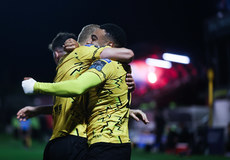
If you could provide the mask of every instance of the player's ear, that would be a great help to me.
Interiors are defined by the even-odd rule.
[[[114,47],[114,43],[110,41],[110,42],[107,43],[107,46],[109,46],[113,48]]]
[[[59,54],[56,50],[54,53],[54,57],[57,59],[59,59],[60,55]]]
[[[53,57],[56,64],[58,64],[59,58],[60,60],[60,56],[58,52],[56,51],[53,52]]]

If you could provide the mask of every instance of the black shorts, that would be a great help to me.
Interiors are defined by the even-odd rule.
[[[44,151],[43,160],[82,160],[85,158],[88,148],[87,139],[82,137],[69,135],[67,136],[66,136],[54,139],[48,142]]]
[[[104,143],[100,142],[102,143],[96,143],[91,145],[89,148],[86,158],[86,160],[130,160],[131,156],[131,144],[129,143],[120,144],[108,143]]]

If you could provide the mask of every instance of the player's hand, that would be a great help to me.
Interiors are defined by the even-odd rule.
[[[131,74],[132,73],[127,73],[126,76],[126,83],[128,86],[128,90],[132,92],[134,91],[136,87],[135,82]]]
[[[70,52],[71,52],[75,49],[79,47],[79,45],[77,41],[71,38],[70,38],[66,40],[63,46],[64,50],[69,53]]]
[[[22,87],[24,91],[25,94],[33,94],[34,92],[34,86],[36,82],[33,78],[29,77],[25,77],[23,81],[22,82]]]
[[[34,116],[38,115],[36,109],[36,107],[28,106],[25,107],[21,109],[17,112],[17,119],[21,121],[25,121],[29,119],[30,118],[34,117]]]
[[[129,112],[130,117],[131,117],[137,121],[141,121],[140,120],[145,124],[149,123],[149,121],[146,114],[142,111],[138,109],[130,109],[130,114]]]

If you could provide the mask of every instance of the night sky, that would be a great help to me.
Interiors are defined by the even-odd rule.
[[[119,25],[126,31],[128,38],[128,47],[134,50],[136,55],[135,58],[146,57],[149,53],[140,52],[137,48],[144,46],[158,45],[172,50],[185,52],[192,56],[196,61],[205,62],[204,54],[204,37],[203,33],[204,29],[204,20],[216,14],[215,4],[216,0],[157,0],[144,0],[140,1],[126,0],[107,1],[103,0],[99,1],[81,0],[83,1],[69,0],[58,0],[22,1],[10,0],[1,2],[0,10],[1,24],[1,69],[1,76],[0,80],[1,88],[1,94],[11,93],[17,90],[18,94],[22,94],[22,89],[20,88],[21,82],[24,76],[31,76],[40,81],[52,81],[55,75],[55,65],[53,61],[51,52],[48,49],[48,45],[52,40],[55,35],[59,32],[71,32],[78,34],[83,26],[93,23],[97,24],[110,23],[114,23]]]

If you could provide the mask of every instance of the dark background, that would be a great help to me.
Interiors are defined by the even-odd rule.
[[[229,98],[230,86],[230,0],[115,0],[97,0],[42,0],[36,1],[30,0],[2,0],[0,6],[0,49],[1,53],[0,66],[0,133],[10,133],[10,125],[18,110],[26,105],[39,105],[52,103],[52,97],[42,96],[33,96],[24,94],[21,86],[21,82],[25,76],[30,76],[39,81],[52,82],[55,75],[55,70],[56,66],[53,60],[52,54],[48,49],[48,45],[58,32],[70,32],[78,34],[83,26],[94,23],[97,24],[114,23],[122,27],[128,35],[128,47],[134,51],[135,55],[135,60],[144,60],[148,57],[163,59],[160,57],[163,52],[171,52],[189,56],[191,60],[190,65],[184,65],[173,63],[173,67],[169,70],[163,69],[156,69],[163,74],[157,83],[162,87],[155,85],[137,84],[141,87],[136,89],[132,96],[132,108],[139,108],[148,114],[148,118],[152,121],[155,113],[158,109],[168,109],[174,112],[176,108],[183,107],[191,108],[195,106],[206,109],[208,108],[208,88],[207,69],[211,67],[214,71],[215,76],[214,81],[214,98]],[[206,135],[194,134],[194,141],[198,144],[193,146],[195,150],[199,150],[205,143]],[[181,122],[185,122],[190,118],[188,114],[182,115],[181,117],[176,114],[172,114],[173,118]],[[208,153],[204,146],[202,151],[196,153]],[[170,125],[173,120],[168,119],[167,123]],[[134,126],[134,130],[138,130],[138,126]],[[203,124],[207,125],[207,119]],[[193,125],[188,124],[189,129]],[[144,128],[139,130],[145,132]],[[43,129],[45,127],[43,119]],[[200,143],[198,140],[205,141]],[[217,92],[216,89],[222,89]],[[39,137],[43,137],[38,133]]]
[[[1,33],[1,53],[0,74],[1,72],[0,84],[1,106],[6,106],[6,97],[13,95],[16,97],[23,96],[23,92],[21,86],[21,81],[24,76],[30,76],[40,81],[52,82],[55,75],[55,64],[52,59],[52,54],[48,49],[48,45],[58,32],[71,32],[78,34],[83,26],[94,23],[98,24],[109,23],[114,23],[119,25],[126,31],[128,38],[128,48],[132,48],[135,53],[135,59],[140,59],[149,55],[155,47],[165,51],[176,52],[190,56],[192,64],[196,65],[198,70],[207,66],[208,64],[206,57],[204,36],[205,30],[205,20],[217,15],[217,0],[150,0],[136,1],[130,0],[102,1],[93,1],[89,0],[79,1],[74,0],[24,1],[9,0],[2,2],[0,7]],[[182,90],[186,93],[186,88]],[[10,100],[15,101],[15,99]]]

